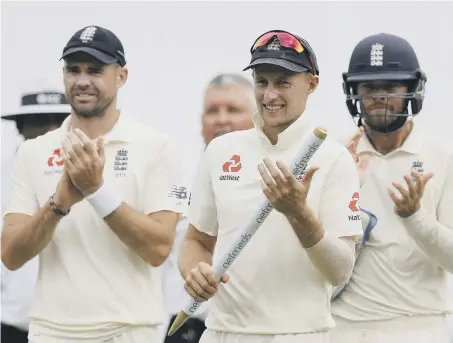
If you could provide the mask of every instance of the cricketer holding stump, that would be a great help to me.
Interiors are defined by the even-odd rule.
[[[188,214],[190,224],[179,258],[180,271],[185,281],[185,289],[196,300],[205,301],[212,297],[211,309],[206,322],[207,329],[201,339],[202,343],[265,342],[329,342],[329,331],[334,325],[330,312],[330,298],[332,287],[341,284],[349,277],[355,261],[354,246],[363,233],[356,199],[359,188],[358,173],[352,156],[345,147],[328,137],[314,155],[303,179],[297,180],[283,162],[290,162],[316,126],[310,122],[306,107],[308,97],[316,90],[319,80],[319,70],[314,53],[306,41],[288,32],[277,30],[262,34],[251,46],[251,64],[245,69],[252,69],[258,112],[253,116],[254,128],[230,133],[216,138],[209,144],[201,160],[192,191]],[[273,204],[273,210],[218,284],[211,270],[213,252],[222,256],[266,197]]]

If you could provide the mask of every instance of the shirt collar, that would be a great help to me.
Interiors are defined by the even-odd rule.
[[[419,154],[421,150],[423,143],[423,136],[422,132],[418,126],[413,120],[413,123],[412,129],[402,146],[387,155],[392,155],[399,152],[405,152],[411,154]],[[363,135],[359,141],[357,148],[357,153],[373,153],[377,155],[382,155],[375,150],[370,141],[367,135]]]
[[[104,135],[104,144],[115,143],[127,143],[133,141],[134,134],[133,129],[130,128],[128,119],[126,118],[124,114],[120,114],[119,118],[113,127],[109,132]],[[66,118],[63,122],[60,128],[63,135],[64,135],[69,131],[70,127],[70,122],[72,114]]]
[[[258,111],[253,116],[253,122],[261,143],[262,144],[269,147],[273,147],[279,149],[289,149],[300,143],[300,139],[308,134],[312,128],[311,123],[308,117],[308,113],[304,112],[300,117],[285,130],[278,135],[278,140],[276,145],[273,145],[263,131],[263,125],[264,123]]]

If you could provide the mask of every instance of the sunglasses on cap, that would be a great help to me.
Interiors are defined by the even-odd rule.
[[[314,53],[307,42],[303,38],[296,37],[288,32],[279,30],[275,30],[265,33],[258,38],[257,38],[252,47],[250,51],[252,53],[258,48],[265,46],[269,42],[272,37],[277,36],[282,46],[289,48],[299,53],[307,52],[308,57],[311,67],[313,74],[316,75],[317,73],[317,69],[316,64],[313,57]]]

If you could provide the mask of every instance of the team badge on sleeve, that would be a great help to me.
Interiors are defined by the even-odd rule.
[[[174,197],[181,200],[186,199],[187,199],[187,192],[186,187],[179,186],[173,185],[173,186],[170,192],[169,193],[169,197]]]

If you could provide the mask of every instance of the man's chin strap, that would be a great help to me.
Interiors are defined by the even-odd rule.
[[[371,134],[376,135],[388,135],[397,132],[403,128],[408,120],[408,118],[413,118],[413,115],[409,115],[409,109],[410,101],[406,99],[405,103],[403,113],[397,115],[393,114],[390,116],[397,116],[396,120],[395,120],[385,127],[379,127],[371,124],[366,121],[367,117],[369,117],[365,108],[363,104],[363,100],[359,100],[360,104],[360,108],[361,110],[359,114],[358,127],[363,126],[362,119],[371,130]],[[387,98],[385,113],[386,123],[388,117],[387,112],[389,103]]]
[[[407,122],[411,121],[414,118],[410,116],[400,116],[386,128],[382,128],[376,127],[368,123],[364,120],[364,121],[369,128],[371,132],[368,132],[371,134],[376,136],[383,135],[389,135],[397,132],[403,128]],[[358,123],[358,127],[363,126],[362,117],[360,117]]]

